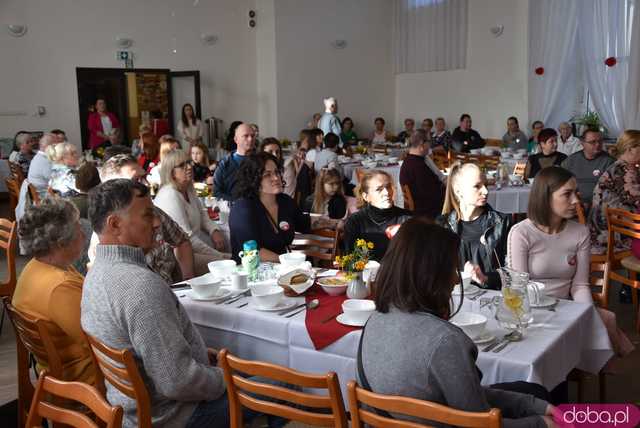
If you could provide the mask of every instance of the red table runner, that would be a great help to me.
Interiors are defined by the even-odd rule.
[[[329,321],[322,323],[322,321],[333,315],[342,313],[342,304],[347,298],[345,294],[334,296],[329,295],[319,286],[316,284],[307,291],[305,298],[307,303],[314,299],[319,299],[320,305],[315,309],[306,311],[305,324],[309,335],[316,350],[322,349],[338,340],[345,335],[352,331],[360,329],[360,327],[353,327],[340,324],[335,317]]]

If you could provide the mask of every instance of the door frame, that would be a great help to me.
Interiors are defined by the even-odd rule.
[[[184,71],[170,71],[170,77],[194,77],[195,101],[196,117],[200,118],[200,120],[204,120],[202,117],[201,103],[200,80],[200,72],[197,70],[188,70]],[[181,115],[181,112],[175,112],[176,116]]]

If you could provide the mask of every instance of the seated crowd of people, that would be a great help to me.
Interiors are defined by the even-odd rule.
[[[538,385],[523,382],[482,387],[476,366],[477,347],[460,329],[449,323],[451,292],[462,270],[481,288],[500,290],[499,266],[509,266],[544,284],[546,292],[558,298],[593,303],[589,286],[590,255],[606,250],[605,206],[637,211],[639,204],[640,131],[626,130],[616,144],[617,161],[603,150],[603,136],[596,130],[587,130],[579,139],[572,136],[569,124],[562,124],[558,133],[535,121],[530,139],[520,130],[516,117],[509,117],[503,144],[530,152],[525,177],[535,177],[530,194],[528,218],[514,225],[512,216],[496,211],[487,203],[488,191],[483,170],[473,163],[453,164],[445,177],[428,157],[434,150],[468,151],[485,145],[467,113],[461,116],[459,126],[450,134],[443,118],[424,120],[418,130],[411,118],[397,138],[385,129],[385,119],[377,117],[370,143],[406,142],[409,148],[401,166],[399,182],[410,187],[415,204],[413,212],[395,205],[396,183],[388,171],[365,169],[354,190],[337,157],[359,142],[352,119],[337,120],[337,100],[325,99],[326,111],[301,133],[287,158],[279,139],[258,139],[255,125],[234,121],[227,142],[228,154],[216,163],[210,162],[208,148],[202,144],[202,125],[187,105],[183,110],[178,139],[166,134],[159,139],[143,126],[133,147],[115,145],[105,148],[101,164],[81,161],[78,149],[61,134],[47,133],[36,143],[27,133],[17,136],[14,158],[42,198],[39,204],[20,203],[18,233],[22,250],[32,258],[21,273],[12,302],[16,308],[54,323],[66,379],[95,384],[97,372],[82,330],[112,347],[132,350],[149,393],[154,426],[229,426],[228,403],[221,369],[210,364],[204,342],[169,285],[207,272],[210,261],[229,259],[237,261],[244,242],[256,240],[261,262],[278,262],[279,255],[288,252],[296,234],[323,228],[339,229],[345,251],[352,250],[360,238],[373,243],[372,258],[382,263],[376,281],[376,310],[363,333],[361,362],[367,378],[358,373],[359,384],[367,383],[373,391],[429,400],[467,411],[485,411],[494,406],[502,409],[506,426],[548,426],[559,399]],[[228,239],[218,223],[212,220],[194,188],[194,182],[210,184],[215,199],[230,204]],[[614,313],[599,309],[617,357],[627,356],[634,346],[617,327]],[[107,397],[112,404],[124,406],[126,426],[137,426],[135,403],[107,383]],[[580,203],[587,209],[588,226],[574,221]],[[283,426],[282,419],[269,420],[270,426]],[[620,248],[631,248],[631,242],[620,241]]]

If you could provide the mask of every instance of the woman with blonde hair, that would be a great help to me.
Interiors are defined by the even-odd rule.
[[[63,197],[68,197],[75,196],[79,194],[75,184],[75,171],[79,164],[80,158],[76,146],[67,142],[54,145],[47,147],[47,156],[52,165],[51,174],[48,185],[56,193]]]
[[[140,143],[141,153],[137,159],[139,165],[148,173],[150,172],[153,167],[159,162],[159,143],[153,132],[144,132],[140,137]]]
[[[456,163],[451,168],[448,180],[442,214],[438,222],[444,227],[449,229],[460,237],[461,242],[458,258],[461,270],[470,275],[473,281],[483,288],[501,289],[501,282],[497,270],[504,262],[507,250],[506,244],[509,230],[512,224],[510,216],[496,211],[487,203],[488,190],[485,185],[485,179],[480,169],[477,165],[469,163],[465,164]]]
[[[231,257],[221,252],[225,250],[225,242],[224,235],[209,217],[195,191],[193,184],[193,175],[192,162],[188,153],[180,149],[176,149],[165,154],[160,171],[162,185],[153,203],[171,217],[184,231],[189,237],[192,245],[194,256],[194,271],[197,276],[208,272],[207,264],[212,261]]]
[[[626,130],[621,134],[615,147],[618,158],[600,177],[594,189],[591,210],[589,214],[589,223],[591,238],[591,254],[602,254],[606,252],[608,231],[607,227],[606,208],[616,208],[636,212],[640,207],[640,130]],[[628,239],[616,240],[616,250],[628,249],[631,243]]]
[[[391,239],[401,224],[411,217],[411,213],[394,205],[394,197],[395,191],[392,177],[384,171],[378,170],[371,170],[366,172],[360,181],[357,191],[360,210],[348,217],[344,229],[344,241],[346,251],[351,251],[354,247],[357,239],[363,239],[374,243],[373,256],[374,260],[380,261],[384,255]]]

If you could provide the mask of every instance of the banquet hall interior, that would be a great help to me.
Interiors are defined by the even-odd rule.
[[[569,409],[599,403],[601,412],[627,411],[627,426],[640,426],[640,313],[638,299],[640,264],[640,0],[55,0],[0,0],[0,18],[0,310],[0,426],[73,426],[152,427],[392,426],[392,420],[408,420],[423,426],[563,426]]]

